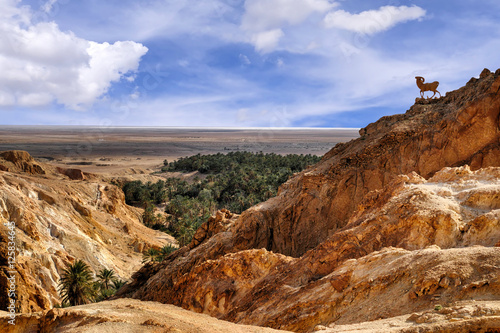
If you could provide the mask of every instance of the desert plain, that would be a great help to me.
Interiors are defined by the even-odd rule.
[[[284,154],[310,154],[322,156],[339,142],[346,142],[359,137],[358,129],[328,128],[296,128],[242,129],[218,128],[131,127],[43,126],[0,126],[0,151],[15,150],[25,150],[38,160],[58,166],[76,168],[88,172],[118,175],[149,173],[160,170],[164,160],[172,161],[180,157],[202,154],[226,153],[237,151],[245,151]]]

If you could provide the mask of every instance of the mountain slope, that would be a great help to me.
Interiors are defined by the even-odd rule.
[[[56,288],[61,274],[68,263],[80,258],[88,263],[96,273],[103,268],[113,269],[121,279],[128,279],[133,271],[141,267],[142,251],[150,247],[159,247],[175,241],[161,233],[145,227],[140,221],[140,211],[125,204],[124,195],[120,189],[95,175],[83,173],[79,170],[54,168],[48,165],[36,162],[27,152],[21,151],[0,152],[0,246],[0,286],[4,291],[7,284],[7,277],[11,276],[8,261],[7,241],[9,236],[5,223],[11,222],[15,224],[15,241],[17,248],[15,262],[18,311],[23,313],[48,309],[61,302]],[[0,293],[0,308],[6,309],[8,304],[7,293]]]
[[[346,324],[403,314],[432,307],[443,296],[433,294],[441,288],[447,304],[464,298],[499,299],[499,259],[498,249],[488,248],[498,243],[498,174],[498,169],[475,170],[500,165],[500,71],[492,73],[485,69],[479,79],[472,79],[467,85],[436,100],[418,100],[405,114],[385,117],[361,130],[359,139],[335,147],[315,166],[295,176],[280,188],[279,195],[244,212],[241,216],[219,228],[202,242],[179,250],[162,264],[145,266],[134,275],[134,281],[119,292],[122,296],[171,303],[233,321],[306,332],[321,324],[337,322]],[[452,184],[471,183],[470,189],[459,190]],[[428,273],[436,267],[443,267],[437,274]],[[432,186],[449,190],[429,190]],[[483,186],[488,178],[492,186]]]
[[[92,333],[115,332],[166,333],[225,333],[271,333],[286,332],[260,327],[238,325],[215,319],[205,315],[196,314],[170,305],[166,305],[153,302],[143,302],[136,300],[115,300],[61,309],[53,309],[42,312],[27,314],[22,314],[16,317],[16,326],[7,324],[8,317],[0,312],[0,331],[14,333]]]

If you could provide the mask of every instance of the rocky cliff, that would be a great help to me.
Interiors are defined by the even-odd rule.
[[[95,175],[85,174],[79,170],[55,168],[45,164],[36,162],[26,151],[9,151],[0,154],[0,289],[6,290],[9,269],[7,252],[8,229],[3,223],[15,222],[15,242],[18,250],[15,262],[18,303],[18,312],[28,312],[49,309],[61,302],[56,288],[60,275],[67,264],[79,258],[86,261],[96,273],[103,268],[113,269],[120,278],[126,279],[141,266],[142,251],[150,247],[159,247],[175,241],[164,234],[147,228],[140,222],[140,211],[125,204],[123,191]],[[1,292],[0,297],[0,308],[7,309],[7,293]]]
[[[315,166],[295,176],[282,186],[278,196],[254,207],[218,228],[205,226],[205,230],[216,230],[196,244],[180,249],[162,264],[145,266],[134,275],[134,281],[120,292],[122,296],[171,303],[238,323],[249,323],[302,332],[312,331],[316,325],[348,324],[407,314],[431,308],[438,303],[445,307],[463,299],[498,300],[500,296],[500,255],[496,245],[500,245],[499,221],[500,171],[496,166],[500,166],[500,70],[495,73],[485,70],[478,79],[471,79],[466,86],[435,100],[419,100],[404,114],[386,117],[360,130],[360,138],[335,147]]]

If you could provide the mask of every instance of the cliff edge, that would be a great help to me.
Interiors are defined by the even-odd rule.
[[[500,296],[499,234],[500,162],[500,69],[495,74],[485,69],[479,79],[472,79],[463,87],[435,100],[419,100],[404,114],[384,117],[360,130],[360,138],[334,147],[317,165],[296,175],[281,187],[278,196],[256,206],[218,227],[204,225],[205,230],[216,230],[197,242],[176,252],[161,264],[147,265],[134,274],[134,280],[119,292],[120,296],[170,303],[237,323],[254,324],[301,332],[310,332],[318,325],[351,324],[403,315],[436,307],[451,307],[460,300],[498,300]]]

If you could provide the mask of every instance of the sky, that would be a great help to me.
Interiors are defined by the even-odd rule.
[[[0,125],[174,126],[219,127],[363,127],[383,116],[406,112],[419,95],[414,76],[424,76],[428,82],[438,80],[441,94],[461,87],[485,68],[495,71],[500,65],[500,2],[496,0],[417,0],[411,1],[373,0],[120,0],[0,0]]]

